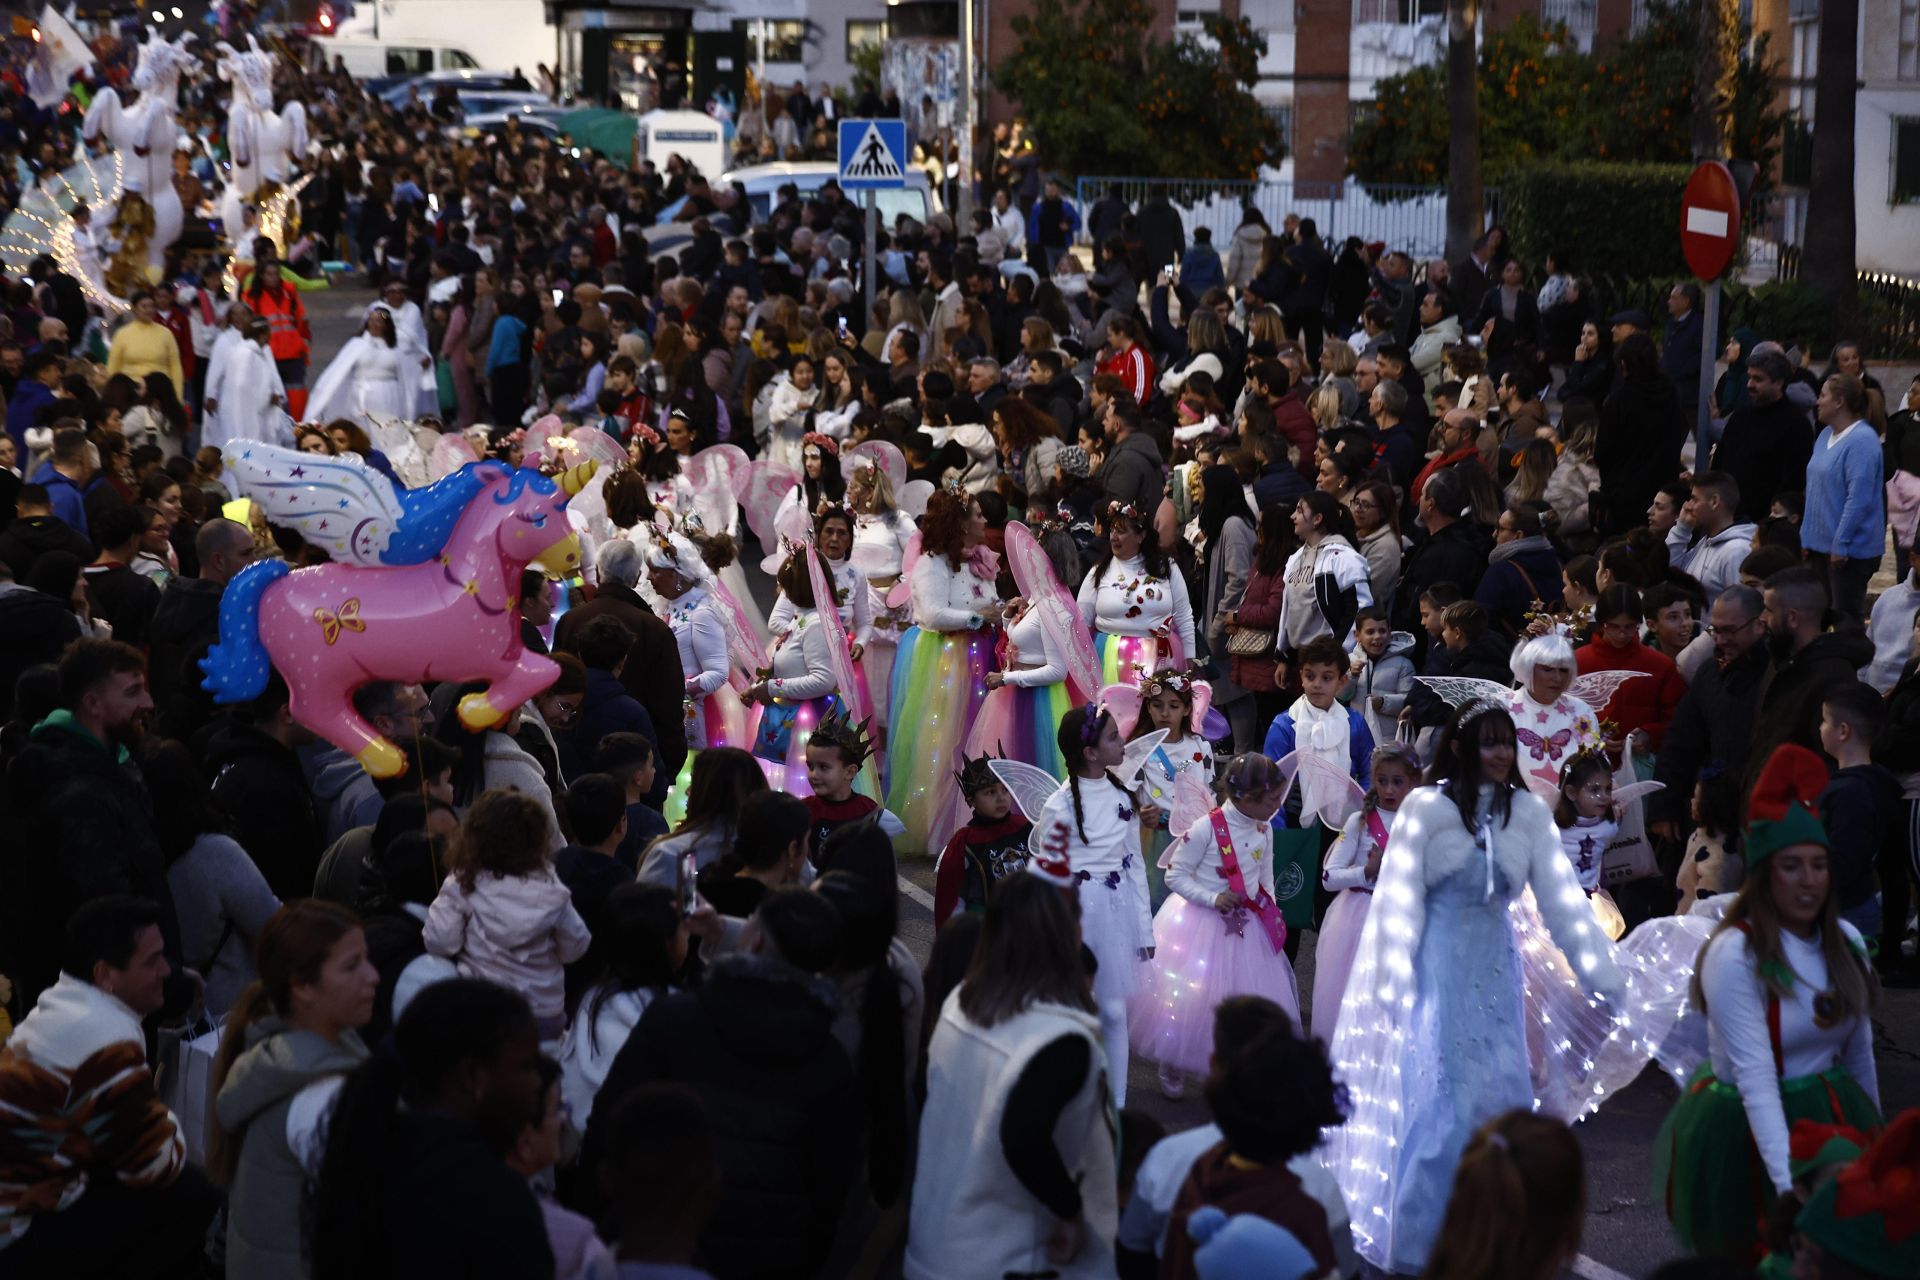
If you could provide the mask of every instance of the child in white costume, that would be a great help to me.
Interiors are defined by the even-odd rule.
[[[1097,961],[1094,989],[1108,1055],[1109,1076],[1116,1106],[1125,1105],[1128,1060],[1127,1002],[1139,983],[1142,963],[1153,957],[1154,935],[1140,835],[1142,823],[1157,821],[1158,813],[1151,805],[1136,808],[1133,794],[1110,772],[1124,761],[1124,744],[1112,715],[1097,707],[1076,707],[1064,716],[1057,732],[1062,756],[1069,760],[1069,780],[1050,797],[1035,825],[1036,855],[1070,860],[1079,893],[1083,940]]]
[[[1128,1005],[1129,1031],[1138,1053],[1159,1063],[1162,1091],[1175,1098],[1183,1091],[1182,1072],[1205,1075],[1212,1052],[1214,1008],[1233,995],[1261,995],[1276,1002],[1300,1025],[1297,983],[1284,949],[1286,931],[1273,898],[1272,823],[1283,799],[1286,781],[1279,767],[1262,755],[1245,754],[1230,762],[1223,779],[1226,802],[1189,825],[1170,848],[1166,880],[1170,893],[1154,919],[1154,958]]]
[[[1335,895],[1320,925],[1316,943],[1311,1032],[1331,1046],[1355,951],[1359,945],[1393,823],[1401,803],[1424,776],[1418,757],[1411,745],[1391,741],[1375,748],[1371,764],[1372,783],[1359,810],[1346,820],[1339,837],[1326,853],[1321,888]]]

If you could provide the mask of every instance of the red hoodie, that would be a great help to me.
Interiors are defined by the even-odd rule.
[[[1636,634],[1628,648],[1616,648],[1600,638],[1596,628],[1596,638],[1576,650],[1576,662],[1581,676],[1601,671],[1628,670],[1646,673],[1642,678],[1626,680],[1603,708],[1596,709],[1602,719],[1613,723],[1619,736],[1641,728],[1647,732],[1650,751],[1659,751],[1668,724],[1687,688],[1672,659],[1644,645]]]

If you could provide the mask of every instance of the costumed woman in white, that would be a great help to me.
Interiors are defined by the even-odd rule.
[[[1317,931],[1310,1031],[1325,1043],[1332,1044],[1349,977],[1388,848],[1392,826],[1403,801],[1419,783],[1422,772],[1417,753],[1409,743],[1387,742],[1375,747],[1370,766],[1371,782],[1359,810],[1347,819],[1338,838],[1326,853],[1321,880],[1322,891],[1335,895]]]
[[[1136,683],[1141,673],[1168,666],[1183,667],[1195,650],[1194,619],[1183,575],[1173,570],[1167,553],[1159,545],[1150,514],[1139,512],[1130,505],[1113,502],[1100,509],[1098,525],[1108,540],[1109,556],[1095,564],[1079,587],[1078,603],[1083,622],[1093,629],[1095,646],[1101,661],[1103,684]]]
[[[850,642],[849,656],[857,678],[866,679],[861,661],[872,638],[872,604],[863,576],[849,557],[853,542],[854,516],[844,507],[831,501],[822,504],[812,522],[813,541],[828,570],[828,579],[835,596],[834,605]],[[768,619],[769,629],[777,636],[788,631],[796,608],[791,598],[781,593]]]
[[[1532,779],[1540,779],[1548,793],[1559,791],[1563,766],[1580,750],[1599,751],[1605,749],[1594,710],[1570,690],[1579,671],[1565,624],[1556,624],[1552,629],[1519,645],[1511,655],[1510,666],[1518,686],[1509,697],[1509,711],[1514,720],[1520,749],[1519,768]]]
[[[857,513],[851,558],[868,583],[872,635],[863,657],[874,702],[878,741],[883,752],[889,707],[888,695],[898,637],[912,624],[910,599],[904,589],[897,605],[889,602],[889,594],[901,581],[905,553],[918,530],[912,517],[898,507],[893,483],[887,471],[870,457],[856,460],[847,490],[848,505]]]
[[[691,773],[693,752],[710,747],[740,747],[748,744],[748,711],[729,683],[731,671],[726,627],[719,604],[712,595],[713,572],[700,547],[682,533],[656,533],[647,554],[647,577],[654,592],[665,604],[668,623],[676,639],[685,685],[684,717],[689,756],[684,771]],[[603,553],[603,559],[617,547],[632,545],[611,542]]]
[[[1656,1139],[1652,1189],[1687,1251],[1753,1266],[1767,1246],[1764,1230],[1777,1198],[1795,1195],[1788,1135],[1799,1120],[1871,1131],[1882,1125],[1871,1019],[1880,992],[1860,933],[1837,915],[1826,827],[1814,806],[1828,778],[1821,758],[1791,743],[1776,749],[1766,762],[1749,803],[1745,881],[1701,953],[1691,992],[1692,1004],[1707,1016],[1708,1059],[1694,1074]]]
[[[1614,1001],[1624,983],[1564,855],[1551,812],[1518,777],[1513,724],[1503,702],[1478,697],[1455,712],[1441,736],[1429,783],[1408,798],[1390,832],[1396,849],[1412,855],[1385,859],[1354,964],[1333,1045],[1333,1058],[1352,1095],[1352,1116],[1331,1138],[1325,1156],[1351,1207],[1356,1246],[1369,1263],[1395,1273],[1417,1274],[1424,1269],[1437,1238],[1460,1156],[1475,1129],[1497,1114],[1534,1103],[1519,949],[1509,907],[1532,885],[1540,914],[1586,988]]]
[[[382,304],[370,309],[361,333],[347,343],[315,383],[305,411],[305,420],[324,422],[343,417],[352,418],[370,430],[382,424],[412,419],[406,354],[397,344],[393,316]]]
[[[771,652],[769,673],[746,690],[746,701],[765,703],[751,749],[756,758],[782,766],[782,770],[769,772],[769,780],[776,788],[798,796],[812,795],[805,764],[805,745],[813,730],[834,708],[837,680],[826,631],[820,624],[819,612],[805,557],[816,553],[810,543],[793,546],[776,575],[778,586],[792,606],[787,632],[777,638]]]
[[[1158,822],[1158,813],[1151,804],[1136,808],[1133,794],[1111,771],[1123,765],[1126,749],[1113,715],[1095,705],[1071,709],[1058,726],[1058,746],[1069,765],[1069,778],[1053,795],[1034,824],[1035,861],[1065,858],[1078,885],[1083,940],[1097,961],[1094,989],[1108,1061],[1108,1073],[1116,1107],[1125,1105],[1129,1055],[1127,1008],[1147,962],[1154,956],[1154,927],[1139,836],[1143,822]]]
[[[995,666],[995,641],[1004,606],[995,588],[1000,558],[985,542],[986,523],[977,500],[964,493],[945,488],[929,498],[918,557],[908,568],[915,625],[901,636],[889,693],[891,722],[904,730],[890,736],[887,807],[902,819],[908,832],[895,846],[903,852],[939,851],[929,843],[937,812],[943,805],[962,806],[951,776],[987,692],[985,677]],[[945,829],[957,829],[963,818]]]
[[[201,434],[201,445],[222,448],[235,441],[255,441],[291,447],[294,443],[291,419],[285,411],[286,391],[269,345],[271,327],[265,319],[254,317],[246,321],[246,331],[229,342],[223,356],[216,351],[217,364],[208,379],[203,405],[207,406]]]

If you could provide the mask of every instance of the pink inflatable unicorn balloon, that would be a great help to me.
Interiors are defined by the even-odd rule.
[[[395,776],[405,768],[404,754],[354,711],[353,691],[370,682],[485,682],[488,687],[459,701],[458,717],[474,733],[493,726],[557,678],[558,665],[521,645],[519,590],[522,570],[534,564],[559,577],[579,571],[580,549],[564,507],[592,476],[596,464],[585,463],[554,477],[495,461],[470,463],[430,487],[400,490],[352,456],[321,457],[267,445],[239,444],[227,456],[228,468],[244,495],[261,504],[269,520],[295,529],[339,562],[295,571],[281,560],[255,562],[232,580],[222,598],[219,641],[201,663],[207,689],[222,704],[258,697],[276,668],[289,686],[292,717],[357,760],[375,778]]]

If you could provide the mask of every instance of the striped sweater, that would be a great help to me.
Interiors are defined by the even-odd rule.
[[[159,1097],[146,1058],[140,1019],[126,1004],[88,983],[63,973],[0,1049],[0,1250],[25,1233],[35,1214],[65,1210],[85,1194],[89,1176],[114,1176],[133,1189],[165,1185],[179,1174],[186,1160],[185,1142],[172,1114]]]

